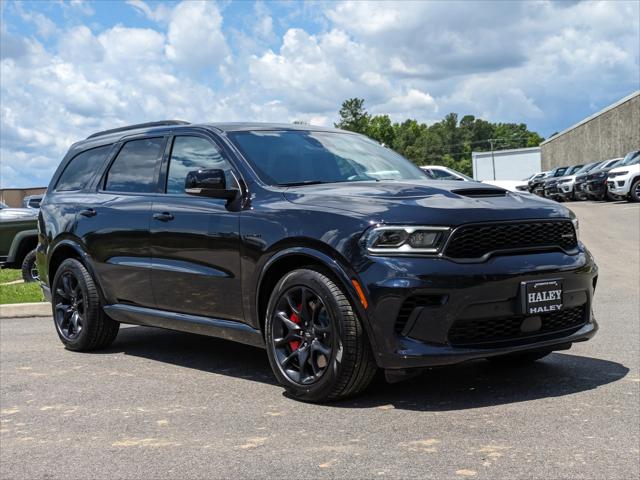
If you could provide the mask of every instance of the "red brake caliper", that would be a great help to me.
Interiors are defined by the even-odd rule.
[[[288,343],[292,351],[294,351],[298,349],[300,345],[300,341],[296,340],[292,340]],[[290,320],[298,325],[301,321],[299,316],[294,312],[291,313]],[[301,305],[299,305],[298,308],[299,312],[301,309]]]

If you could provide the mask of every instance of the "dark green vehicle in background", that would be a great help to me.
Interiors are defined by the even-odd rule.
[[[25,282],[35,281],[39,278],[35,260],[35,250],[38,242],[37,227],[38,209],[32,208],[10,208],[0,202],[0,265],[4,268],[16,268],[22,270],[22,276]]]

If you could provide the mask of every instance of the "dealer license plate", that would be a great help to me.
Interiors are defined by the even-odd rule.
[[[525,315],[536,315],[556,312],[561,310],[563,306],[563,289],[561,280],[541,280],[543,281],[523,282],[521,285],[521,293],[523,300],[523,308]]]

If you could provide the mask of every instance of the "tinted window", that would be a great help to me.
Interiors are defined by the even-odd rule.
[[[55,188],[56,191],[70,191],[83,189],[89,182],[93,176],[100,167],[112,145],[108,145],[83,152],[76,156],[68,163],[59,179]]]
[[[167,193],[184,193],[185,189],[185,180],[188,173],[195,170],[206,169],[221,169],[225,172],[227,188],[235,186],[235,180],[232,174],[228,162],[223,158],[222,153],[215,144],[203,138],[197,137],[179,136],[175,138],[172,149],[166,188]]]
[[[455,180],[458,178],[446,171],[437,169],[432,169],[432,173],[436,179],[441,180]]]
[[[156,191],[156,165],[162,153],[164,144],[164,138],[151,138],[127,142],[120,151],[113,163],[108,173],[105,185],[106,190],[122,192],[129,192],[148,193]]]
[[[306,183],[324,183],[383,180],[411,180],[425,179],[421,170],[396,153],[363,136],[334,132],[300,131],[248,131],[230,133],[230,137],[266,183],[282,185]]]

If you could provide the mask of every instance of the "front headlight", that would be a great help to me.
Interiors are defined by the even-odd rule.
[[[576,236],[576,240],[579,240],[579,221],[577,217],[575,217],[575,213],[571,218],[572,224],[573,224]]]
[[[441,250],[445,243],[451,230],[449,227],[431,226],[379,226],[373,228],[366,233],[364,239],[367,251],[372,254],[404,254],[421,253],[438,254]]]

